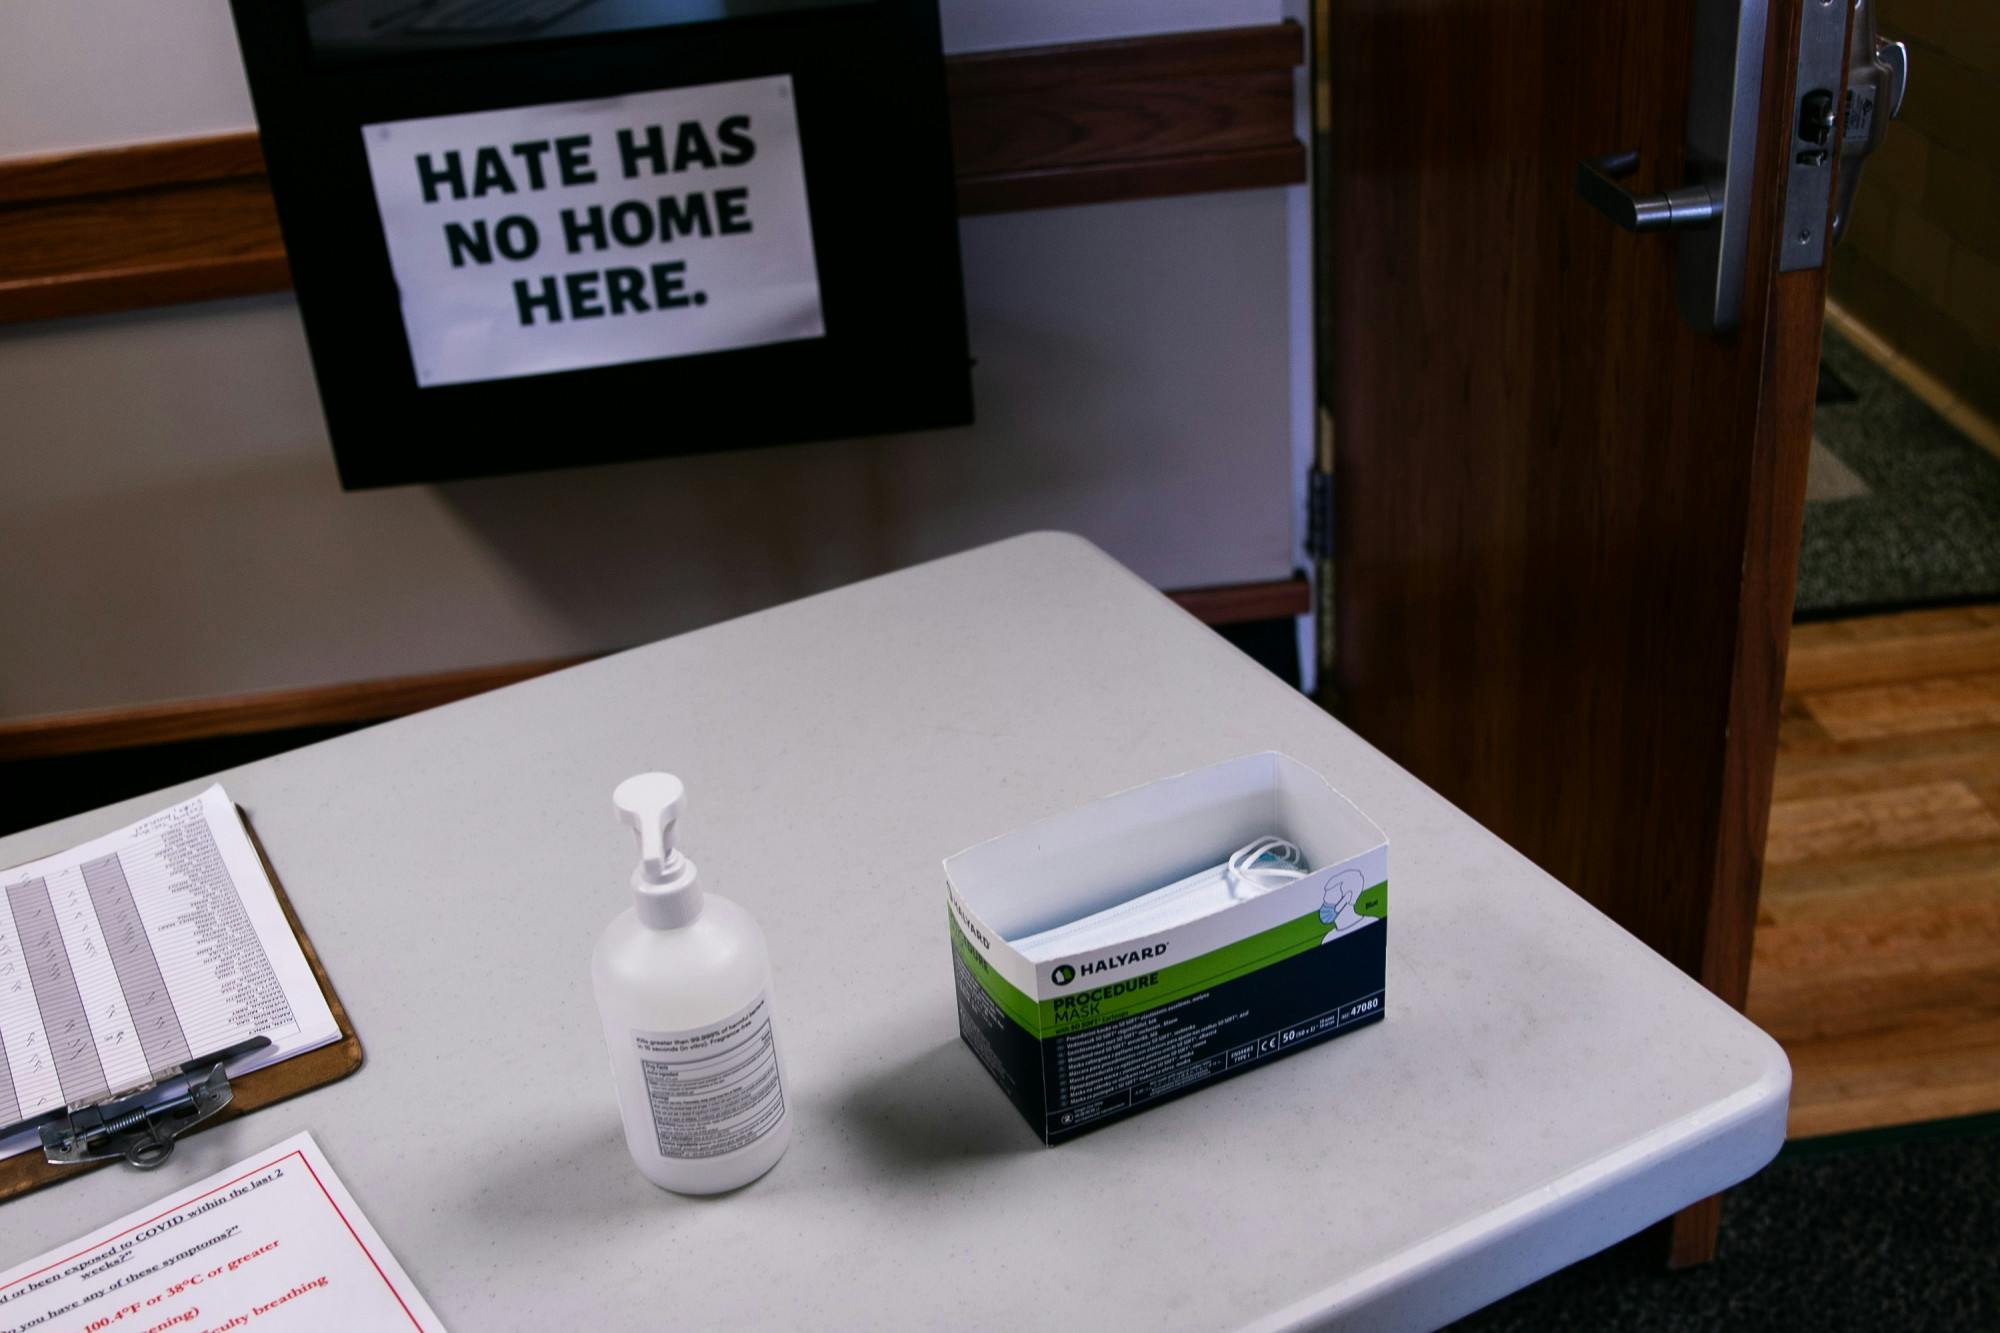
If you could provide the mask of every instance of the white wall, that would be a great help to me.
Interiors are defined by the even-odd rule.
[[[243,129],[255,123],[227,0],[0,0],[0,155],[15,155]]]
[[[961,224],[979,421],[969,429],[350,494],[338,491],[294,304],[283,296],[0,329],[0,623],[27,630],[0,657],[0,718],[371,677],[623,647],[1032,527],[1081,531],[1163,587],[1281,578],[1294,568],[1293,447],[1299,434],[1296,191],[1267,190],[967,219]],[[223,0],[10,0],[0,11],[0,154],[233,128],[249,116]],[[1276,4],[945,0],[949,46],[995,46],[1272,20]]]
[[[255,122],[237,49],[228,0],[0,0],[0,157],[249,128]],[[955,52],[1274,22],[1283,17],[1283,0],[939,0],[945,50]]]

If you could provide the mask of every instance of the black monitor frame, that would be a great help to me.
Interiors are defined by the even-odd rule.
[[[649,29],[357,58],[313,53],[302,0],[232,0],[278,212],[342,484],[348,489],[967,424],[973,415],[937,0],[890,0]],[[426,388],[417,386],[360,128],[367,124],[720,83],[781,73],[792,75],[825,332],[818,338],[645,362]]]

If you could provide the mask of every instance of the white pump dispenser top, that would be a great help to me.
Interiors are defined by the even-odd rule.
[[[622,821],[633,828],[639,839],[640,861],[631,878],[638,922],[656,931],[687,926],[701,914],[704,896],[697,882],[697,866],[675,848],[676,825],[685,808],[685,785],[675,776],[661,772],[648,772],[628,778],[615,788],[612,799]]]

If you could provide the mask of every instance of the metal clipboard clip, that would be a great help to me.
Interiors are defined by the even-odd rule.
[[[258,1036],[186,1062],[176,1069],[157,1075],[152,1083],[96,1102],[49,1112],[0,1131],[0,1139],[37,1128],[47,1162],[60,1165],[80,1164],[121,1158],[137,1169],[151,1170],[168,1160],[179,1137],[229,1104],[233,1094],[226,1067],[228,1062],[271,1046],[270,1037]]]

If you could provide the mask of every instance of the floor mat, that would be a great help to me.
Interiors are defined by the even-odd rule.
[[[1830,327],[1824,337],[1823,364],[1828,374],[1815,415],[1815,455],[1809,477],[1795,613],[1800,618],[1819,618],[2000,597],[2000,460],[1968,439]],[[1842,402],[1842,387],[1853,395]]]
[[[1769,1168],[1725,1196],[1717,1259],[1706,1265],[1675,1273],[1662,1268],[1657,1247],[1641,1242],[1620,1246],[1566,1269],[1451,1326],[1460,1333],[1513,1333],[1518,1330],[1619,1330],[1623,1333],[1810,1328],[1820,1333],[2000,1329],[2000,1115],[1898,1131],[1879,1131],[1791,1143]]]

